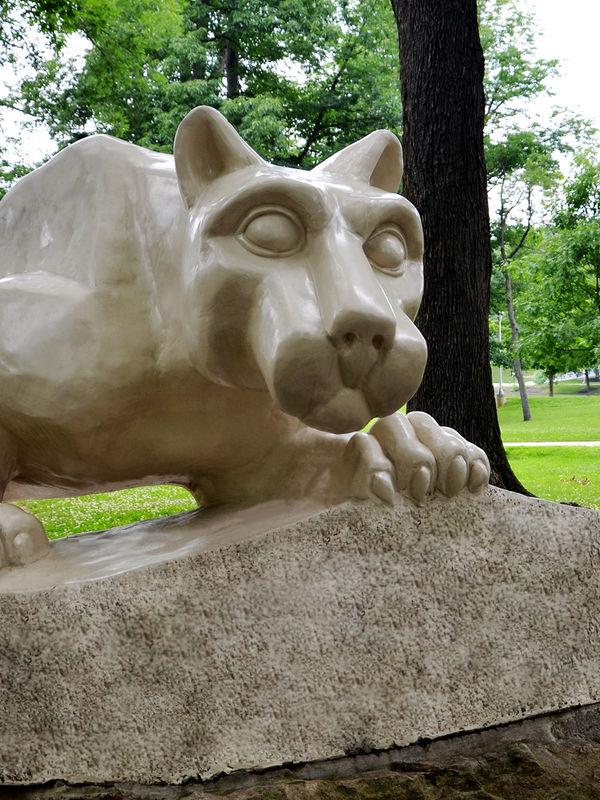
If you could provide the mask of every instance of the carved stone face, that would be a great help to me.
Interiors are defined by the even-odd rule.
[[[191,212],[185,276],[185,312],[189,355],[199,371],[217,383],[269,392],[277,406],[310,426],[337,433],[360,429],[371,417],[391,415],[413,395],[421,380],[426,360],[426,344],[413,323],[422,294],[423,237],[419,216],[412,205],[394,192],[400,182],[402,166],[400,143],[390,132],[376,131],[309,172],[268,165],[244,142],[217,111],[199,107],[182,122],[175,142],[175,159],[182,194]]]

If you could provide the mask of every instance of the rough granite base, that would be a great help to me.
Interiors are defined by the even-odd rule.
[[[394,509],[369,503],[345,505],[312,513],[263,533],[235,521],[236,536],[223,539],[224,517],[210,528],[215,536],[184,537],[203,517],[190,517],[172,530],[153,524],[101,535],[86,535],[58,543],[46,568],[53,581],[42,589],[33,589],[44,565],[5,571],[0,582],[0,783],[29,785],[58,780],[74,783],[178,784],[236,771],[323,760],[392,748],[461,731],[477,729],[600,700],[600,513],[525,498],[493,489],[478,498],[435,499],[422,509],[402,500]],[[100,542],[108,565],[103,577],[98,565],[79,582],[69,570],[69,561],[89,562],[88,548]],[[146,555],[119,574],[110,555],[129,542],[139,551],[146,535]]]
[[[538,717],[476,732],[462,734],[431,742],[362,755],[254,772],[237,772],[205,782],[192,781],[176,786],[114,783],[101,785],[70,785],[60,782],[39,786],[0,787],[1,800],[215,800],[225,797],[229,800],[390,800],[600,800],[600,706],[595,705]]]

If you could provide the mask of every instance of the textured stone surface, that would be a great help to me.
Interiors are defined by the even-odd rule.
[[[180,783],[225,772],[336,758],[346,754],[382,750],[467,729],[479,728],[600,699],[600,583],[600,514],[493,491],[477,498],[436,499],[421,509],[403,501],[392,509],[368,503],[339,506],[253,538],[177,553],[177,559],[148,564],[124,573],[32,592],[0,589],[0,777],[7,783],[82,782]],[[111,543],[135,531],[105,538],[109,562]],[[75,552],[83,543],[76,539],[69,545]]]
[[[535,718],[479,732],[459,735],[425,744],[259,772],[240,772],[205,782],[191,781],[182,786],[119,784],[103,785],[70,785],[60,782],[38,787],[4,787],[2,800],[214,800],[225,797],[235,800],[410,800],[577,800],[600,798],[600,706],[595,705]]]

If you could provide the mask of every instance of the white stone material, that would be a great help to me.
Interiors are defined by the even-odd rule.
[[[491,725],[600,699],[600,513],[491,490],[478,496],[435,497],[420,509],[403,497],[393,505],[350,503],[324,510],[270,508],[266,516],[275,522],[260,533],[259,514],[214,515],[203,522],[187,515],[177,528],[145,523],[111,534],[84,535],[51,545],[46,561],[3,570],[0,580],[0,781],[6,783],[126,781],[155,784],[243,769],[332,758]],[[52,568],[43,588],[34,572],[44,563]],[[106,557],[104,568],[97,563],[96,543]]]
[[[307,172],[266,163],[215,109],[199,106],[178,126],[173,157],[99,134],[73,144],[17,183],[0,202],[0,568],[27,564],[49,554],[46,534],[37,519],[2,502],[28,486],[46,486],[66,495],[159,483],[183,484],[205,506],[310,498],[328,503],[377,497],[391,504],[398,491],[423,504],[437,489],[449,497],[465,489],[475,494],[487,487],[490,471],[487,456],[477,447],[425,414],[395,415],[417,390],[426,364],[426,345],[414,322],[423,290],[423,231],[417,210],[396,192],[403,171],[400,141],[390,131],[375,131]],[[373,417],[382,418],[368,435],[359,432]]]

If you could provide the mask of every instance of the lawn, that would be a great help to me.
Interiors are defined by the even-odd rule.
[[[498,411],[503,440],[507,442],[538,441],[579,441],[600,440],[600,394],[573,395],[565,393],[552,398],[545,396],[530,396],[530,403],[532,418],[529,422],[523,422],[519,397],[510,397]],[[600,449],[596,454],[600,456]]]
[[[192,509],[198,506],[187,490],[173,486],[153,486],[125,490],[109,493],[88,495],[72,498],[34,500],[16,503],[32,512],[43,524],[50,539],[86,531],[106,529],[146,519],[154,518]]]
[[[600,509],[600,448],[582,447],[520,447],[506,449],[512,467],[516,475],[525,487],[536,496],[563,502],[574,502],[584,506]]]
[[[600,382],[592,380],[590,384],[590,388],[589,392],[586,390],[585,385],[580,379],[572,379],[555,383],[554,390],[554,395],[563,395],[565,394],[587,396],[596,396],[600,395]],[[543,391],[547,395],[547,386],[537,387],[536,388]]]

